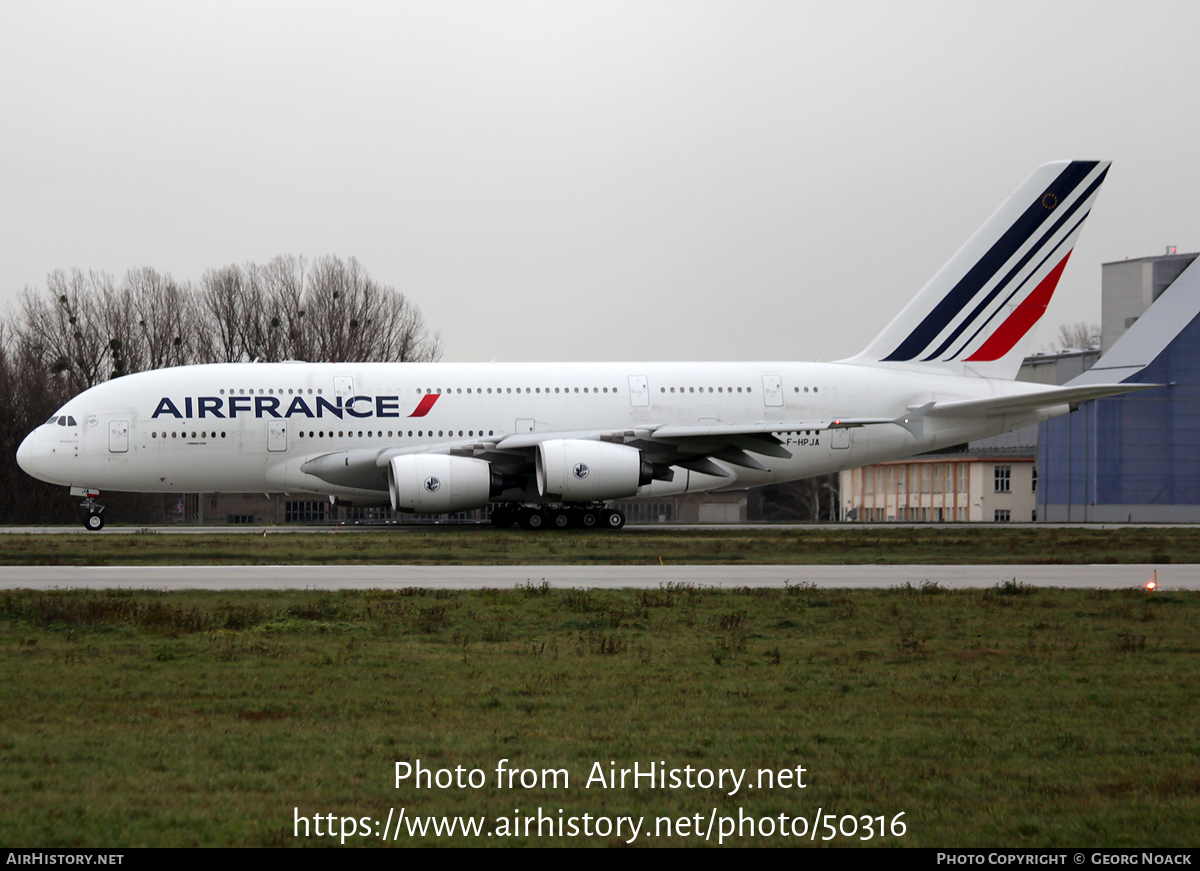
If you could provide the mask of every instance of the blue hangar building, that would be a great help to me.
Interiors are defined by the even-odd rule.
[[[1200,262],[1196,253],[1178,254],[1169,249],[1166,255],[1104,264],[1102,274],[1102,346],[1096,365],[1069,381],[1074,385],[1128,380],[1157,386],[1129,394],[1081,403],[1076,410],[1038,425],[1037,519],[1049,522],[1200,522]]]

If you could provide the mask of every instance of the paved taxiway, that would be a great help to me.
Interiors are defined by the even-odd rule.
[[[804,584],[835,588],[886,588],[899,585],[932,582],[946,588],[985,588],[1008,582],[1049,587],[1117,589],[1144,586],[1157,575],[1159,590],[1200,589],[1200,565],[1137,565],[831,566],[736,566],[721,565],[651,566],[211,566],[123,567],[5,566],[0,589],[101,588],[247,590],[276,589],[330,590],[415,587],[457,589],[501,588],[546,582],[555,587],[622,588],[653,588],[667,584],[687,584],[717,587],[777,587]]]
[[[443,531],[449,534],[469,534],[473,531],[496,532],[489,522],[467,522],[390,524],[384,523],[287,524],[282,526],[234,525],[201,526],[186,524],[144,527],[112,525],[98,532],[88,532],[80,525],[0,527],[0,535],[62,534],[113,535],[145,534],[186,535],[236,534],[245,535],[306,534],[394,533]],[[855,523],[785,523],[781,522],[761,523],[748,522],[732,524],[629,523],[621,534],[653,533],[666,531],[679,532],[705,530],[735,531],[758,530],[828,531],[837,530],[851,533],[871,528],[882,529],[924,529],[935,528],[939,530],[978,529],[987,525],[978,523],[922,523],[890,522],[886,524],[866,525]],[[1003,529],[1084,529],[1095,530],[1118,529],[1164,529],[1193,528],[1200,525],[1192,523],[1012,523],[1003,524]]]

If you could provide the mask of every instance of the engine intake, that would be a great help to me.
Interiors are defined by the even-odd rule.
[[[625,445],[591,440],[561,439],[542,442],[538,446],[536,461],[536,476],[540,496],[570,502],[585,502],[634,496],[641,485],[648,483],[653,479],[653,465],[644,460],[641,450]]]

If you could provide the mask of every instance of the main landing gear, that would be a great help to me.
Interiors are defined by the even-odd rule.
[[[494,526],[507,529],[517,524],[529,530],[552,529],[557,530],[573,528],[620,530],[625,524],[625,515],[619,510],[607,508],[602,505],[578,506],[530,506],[517,503],[498,504],[492,509],[491,519]]]

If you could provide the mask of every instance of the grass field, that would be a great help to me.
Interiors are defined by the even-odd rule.
[[[133,531],[116,535],[30,534],[0,535],[0,565],[39,565],[322,564],[490,565],[683,564],[1005,564],[1200,563],[1200,529],[1191,527],[1091,529],[1084,528],[926,527],[892,528],[868,525],[780,529],[660,530],[641,528],[620,533],[499,531],[483,528],[321,532],[256,535],[230,533],[166,535]]]
[[[982,591],[905,588],[877,591],[712,589],[592,590],[373,591],[342,594],[58,591],[0,593],[3,703],[0,713],[0,842],[11,846],[276,845],[339,843],[316,833],[315,813],[326,831],[346,817],[384,821],[390,813],[485,816],[493,837],[403,836],[396,844],[625,844],[629,833],[570,838],[519,831],[521,818],[541,812],[553,820],[630,816],[643,821],[636,845],[703,844],[677,828],[682,817],[702,831],[712,817],[772,819],[773,835],[737,833],[725,842],[736,845],[813,843],[776,832],[780,819],[833,814],[834,845],[984,846],[1194,845],[1200,809],[1200,596],[1188,593],[1044,590],[1010,584]],[[804,787],[741,789],[584,786],[597,763],[606,771],[656,762],[677,769],[804,770]],[[478,788],[394,786],[396,761],[479,771],[487,781]],[[494,781],[500,759],[513,769],[564,769],[569,781],[509,788]],[[532,548],[603,548],[627,539],[650,547],[652,536],[532,537]],[[1138,561],[1160,548],[1176,562],[1175,533],[1156,533]],[[737,535],[701,535],[700,551],[737,549]],[[194,537],[141,536],[142,544],[199,547]],[[216,559],[243,560],[257,542],[243,541]],[[305,817],[310,836],[294,838],[296,813]],[[351,836],[346,845],[378,845],[379,838]],[[410,547],[408,533],[383,540]],[[352,537],[367,551],[373,537]]]

